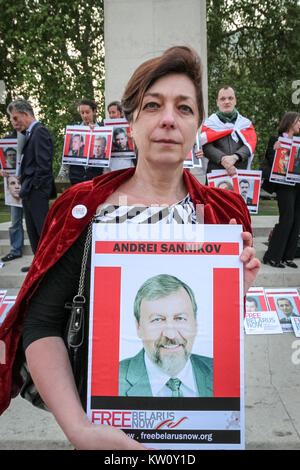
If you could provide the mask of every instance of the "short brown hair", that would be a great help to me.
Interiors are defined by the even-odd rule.
[[[278,133],[281,134],[288,131],[292,126],[298,117],[298,119],[300,118],[300,114],[297,112],[290,111],[285,113],[279,125],[279,128]]]
[[[166,50],[161,56],[150,59],[140,65],[135,71],[131,77],[125,89],[122,100],[122,107],[126,118],[130,123],[133,118],[133,113],[137,108],[140,113],[142,101],[146,92],[153,84],[157,80],[165,75],[173,73],[184,74],[190,78],[195,87],[199,117],[199,127],[202,122],[204,114],[202,83],[202,67],[199,55],[191,48],[183,46],[175,46]]]

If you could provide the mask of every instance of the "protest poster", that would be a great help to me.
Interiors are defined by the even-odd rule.
[[[239,187],[237,174],[236,173],[233,177],[229,176],[226,170],[213,170],[212,172],[207,174],[208,185],[211,187],[216,187],[221,189],[225,189],[233,191],[239,193]]]
[[[205,172],[207,163],[205,157],[198,158],[195,153],[200,150],[198,136],[197,134],[195,142],[192,149],[187,156],[183,163],[183,167],[186,168],[197,168],[198,170],[198,174],[204,174]]]
[[[127,158],[132,159],[136,158],[134,147],[133,140],[131,136],[130,126],[126,119],[104,119],[104,126],[108,126],[112,127],[113,131],[113,137],[111,151],[111,158]]]
[[[89,148],[88,166],[108,167],[110,163],[111,152],[112,142],[112,135],[113,129],[107,126],[99,127],[94,128],[91,134],[90,149]]]
[[[290,158],[286,176],[287,181],[298,183],[300,182],[300,137],[298,137],[294,136],[292,142],[290,153]]]
[[[226,170],[212,170],[212,173],[207,174],[208,186],[231,190],[241,195],[246,202],[249,212],[253,214],[258,214],[261,182],[261,170],[236,170],[235,176],[229,176]]]
[[[294,332],[296,337],[300,337],[300,317],[292,317],[291,320],[292,325],[293,329]]]
[[[1,169],[5,170],[9,173],[15,174],[16,172],[17,156],[17,139],[0,139],[0,159]]]
[[[0,307],[0,326],[1,326],[7,315],[10,309],[11,309],[15,302],[16,298],[16,296],[8,296],[6,295],[2,301]]]
[[[300,300],[297,288],[285,288],[277,289],[265,288],[265,293],[267,301],[269,306],[269,310],[276,311],[279,317],[279,320],[282,327],[283,332],[290,332],[294,330],[291,323],[291,317],[299,317],[300,307]]]
[[[261,181],[262,172],[259,170],[237,170],[238,179],[239,183],[239,192],[245,201],[247,205],[248,209],[251,214],[256,214],[258,213],[260,193]]]
[[[254,312],[246,312],[244,322],[245,330],[246,334],[279,334],[283,332],[278,316],[276,311],[256,311]]]
[[[15,174],[9,174],[8,176],[4,178],[4,187],[5,205],[11,206],[22,207],[22,199],[21,199],[19,194],[21,189],[21,184],[20,177]]]
[[[270,182],[274,182],[282,184],[291,185],[295,185],[294,182],[287,181],[286,177],[287,175],[287,170],[289,165],[290,153],[292,143],[292,139],[285,138],[280,136],[278,140],[281,146],[275,152],[275,154],[269,179]]]
[[[87,165],[90,146],[91,136],[91,128],[88,126],[83,126],[77,125],[71,126],[67,125],[66,128],[63,151],[62,162],[63,164],[82,165]]]
[[[7,293],[7,290],[3,289],[5,290],[0,290],[0,307]]]
[[[130,436],[154,449],[243,449],[245,444],[244,423],[243,342],[243,269],[239,256],[242,250],[241,235],[242,227],[237,225],[169,224],[105,224],[100,222],[94,224],[91,254],[91,290],[89,332],[87,414],[92,423],[117,426]],[[171,391],[171,376],[182,388]]]
[[[186,168],[192,168],[194,167],[193,158],[193,150],[191,150],[188,154],[183,163],[183,167]]]
[[[254,286],[250,287],[246,295],[246,304],[245,306],[246,312],[267,311],[269,310],[263,287],[252,287]]]

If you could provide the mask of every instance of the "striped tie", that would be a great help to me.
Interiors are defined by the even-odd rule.
[[[174,378],[170,378],[168,382],[165,384],[171,389],[172,393],[172,397],[181,397],[183,396],[181,391],[180,390],[181,382],[178,378],[172,379]]]

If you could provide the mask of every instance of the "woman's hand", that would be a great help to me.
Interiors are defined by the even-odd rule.
[[[128,436],[121,430],[107,425],[86,423],[85,425],[74,431],[70,437],[70,442],[74,445],[77,450],[149,450],[149,449]]]
[[[196,158],[197,158],[199,159],[204,157],[204,153],[202,149],[200,149],[196,151],[195,154]]]
[[[278,140],[277,140],[274,145],[273,148],[275,151],[279,149],[280,147],[281,149],[281,142]]]
[[[251,233],[247,232],[242,232],[242,236],[243,242],[244,247],[240,257],[244,267],[244,296],[247,292],[251,286],[258,273],[261,264],[258,258],[255,257],[255,250],[252,243],[252,237]],[[229,224],[237,224],[236,219],[231,219]]]

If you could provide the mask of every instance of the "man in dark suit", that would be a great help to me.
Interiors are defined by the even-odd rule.
[[[22,198],[23,207],[28,235],[33,253],[35,253],[49,207],[49,200],[56,197],[56,191],[52,167],[53,155],[53,140],[48,130],[38,121],[35,118],[32,106],[25,99],[18,99],[9,104],[7,110],[10,116],[12,122],[26,130],[26,138],[21,157],[20,173],[21,183],[20,197]],[[25,273],[30,268],[21,268]]]
[[[143,347],[136,356],[121,360],[119,367],[119,396],[189,397],[213,396],[213,358],[191,353],[197,332],[197,306],[193,292],[189,286],[177,278],[167,274],[161,274],[150,278],[142,285],[137,294],[134,303],[134,312],[136,319],[137,333],[143,343]]]
[[[239,182],[239,187],[241,196],[242,196],[248,206],[252,204],[252,198],[248,196],[249,188],[250,190],[250,185],[249,181],[245,179],[241,179]]]

